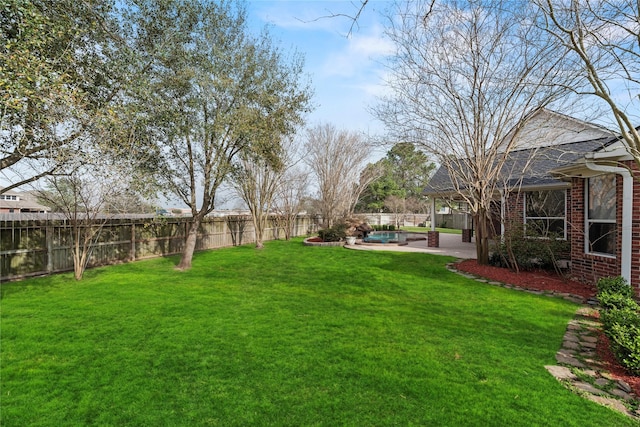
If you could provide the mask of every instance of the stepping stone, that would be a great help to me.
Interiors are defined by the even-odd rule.
[[[633,397],[627,393],[619,389],[613,389],[609,391],[609,393],[625,400],[633,400]]]
[[[588,399],[605,406],[609,407],[618,411],[624,414],[628,414],[628,410],[622,402],[616,399],[593,395],[587,395]]]
[[[571,372],[570,368],[554,365],[549,365],[545,367],[553,376],[559,380],[573,380],[577,379],[577,376]]]
[[[580,340],[576,334],[572,332],[568,332],[564,334],[563,340],[566,341],[579,342]]]
[[[630,387],[628,383],[627,383],[623,380],[618,380],[617,383],[618,388],[626,392],[626,393],[630,393],[632,392],[632,388]]]
[[[581,348],[579,343],[574,341],[564,341],[562,345],[564,349],[578,350]]]
[[[556,354],[556,359],[558,363],[574,366],[574,367],[585,368],[586,366],[580,361],[576,358],[569,354],[561,351]]]
[[[575,382],[573,385],[579,389],[592,394],[596,395],[600,395],[604,392],[603,391],[595,387],[591,384],[584,382]]]

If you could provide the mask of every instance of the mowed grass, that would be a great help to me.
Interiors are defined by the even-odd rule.
[[[402,226],[401,230],[405,231],[426,233],[432,229],[428,227],[426,227]],[[437,227],[436,230],[442,233],[451,234],[462,234],[462,230],[460,229],[443,228]]]
[[[76,283],[69,274],[2,285],[0,423],[4,426],[344,426],[614,426],[635,425],[630,419],[569,392],[545,370],[544,365],[553,364],[565,330],[578,306],[562,300],[528,294],[472,281],[447,271],[444,264],[452,259],[425,254],[353,251],[342,248],[304,247],[299,240],[291,242],[269,242],[263,251],[247,246],[197,253],[191,272],[173,271],[177,258],[156,259],[88,271],[85,280]]]

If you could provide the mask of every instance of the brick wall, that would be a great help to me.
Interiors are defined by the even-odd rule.
[[[622,218],[622,193],[623,177],[618,175],[616,179],[616,217],[618,225],[616,243],[616,258],[585,253],[585,186],[588,180],[581,178],[573,178],[571,190],[571,200],[569,216],[570,220],[570,229],[572,275],[576,278],[586,282],[595,283],[599,278],[609,276],[617,276],[621,274]],[[634,162],[626,162],[625,166],[629,167],[633,170],[636,177],[634,184],[633,199],[632,236],[632,270],[631,279],[636,295],[640,296],[640,172]]]
[[[439,247],[439,231],[429,231],[427,234],[427,246],[430,247]]]

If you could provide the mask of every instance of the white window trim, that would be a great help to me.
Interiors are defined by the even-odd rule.
[[[584,193],[584,216],[585,222],[584,227],[584,253],[590,255],[613,259],[617,258],[616,254],[600,252],[590,250],[590,243],[589,228],[592,223],[596,223],[617,224],[617,219],[609,220],[611,219],[589,219],[589,180],[593,177],[585,178]],[[617,251],[617,235],[616,237],[616,253]],[[616,201],[616,216],[617,214],[617,199]]]
[[[523,222],[526,228],[527,220],[533,220],[540,219],[547,220],[545,219],[558,220],[563,220],[564,225],[563,228],[563,235],[562,240],[567,240],[567,189],[551,189],[547,190],[535,190],[538,191],[564,191],[564,209],[565,215],[562,217],[527,217],[527,193],[532,191],[525,191],[525,195],[523,203]],[[539,238],[545,238],[544,236]]]

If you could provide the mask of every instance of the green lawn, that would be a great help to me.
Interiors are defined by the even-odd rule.
[[[404,231],[415,232],[420,232],[425,233],[431,230],[429,227],[420,227],[404,226],[400,229]],[[458,229],[444,228],[437,227],[436,230],[442,233],[453,234],[462,234],[462,230]]]
[[[623,416],[569,392],[546,371],[543,365],[552,364],[565,330],[577,307],[563,300],[528,294],[476,282],[446,271],[444,264],[451,259],[427,254],[355,251],[342,248],[304,247],[299,239],[293,242],[269,242],[262,252],[247,246],[197,253],[190,272],[174,272],[175,258],[156,259],[88,271],[84,281],[75,283],[69,274],[2,285],[1,326],[1,426],[309,426],[623,426],[635,424]]]

